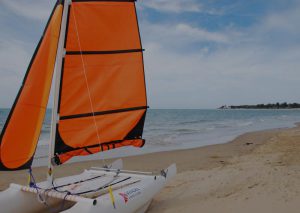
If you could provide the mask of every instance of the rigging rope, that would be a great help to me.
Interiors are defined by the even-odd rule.
[[[57,189],[60,188],[75,184],[82,183],[86,181],[89,181],[106,176],[104,175],[95,176],[95,177],[84,180],[80,180],[72,183],[63,185],[55,186],[54,179],[52,182],[52,187],[45,189],[38,186],[37,185],[31,167],[28,172],[29,174],[29,186],[37,191],[37,200],[41,203],[48,207],[50,212],[57,212],[57,209],[52,207],[47,203],[48,197],[48,193],[53,190],[59,193],[65,193],[64,197],[60,206],[58,209],[60,213],[60,211],[64,210],[65,203],[68,196],[71,195],[79,196],[90,193],[95,193],[109,187],[111,187],[114,185],[127,180],[131,178],[132,177],[126,177],[123,179],[119,181],[115,182],[119,177],[119,169],[116,173],[112,178],[103,185],[97,188],[81,192],[73,193],[71,191],[67,190],[61,190]]]
[[[100,140],[99,132],[96,120],[95,113],[92,101],[90,90],[87,77],[87,73],[85,65],[85,63],[82,52],[81,44],[78,30],[76,17],[75,14],[75,7],[73,7],[73,14],[75,29],[77,37],[79,48],[80,55],[82,63],[83,68],[83,72],[85,79],[85,81],[87,89],[90,105],[91,108],[94,125],[97,136],[98,141],[101,151],[103,151]],[[105,165],[105,161],[106,160],[102,159],[103,164]]]

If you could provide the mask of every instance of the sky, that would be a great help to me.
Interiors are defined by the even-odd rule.
[[[300,0],[199,0],[138,0],[137,3],[139,21],[145,57],[145,68],[147,85],[148,103],[151,108],[215,108],[225,104],[230,105],[284,102],[300,102]],[[31,57],[41,35],[47,20],[55,2],[54,0],[0,0],[0,107],[11,107],[29,63]]]

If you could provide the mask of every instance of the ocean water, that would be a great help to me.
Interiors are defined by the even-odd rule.
[[[247,132],[270,129],[291,127],[295,126],[295,123],[300,122],[300,110],[217,110],[211,109],[207,110],[197,109],[150,109],[147,114],[144,133],[144,137],[146,140],[146,144],[142,149],[127,147],[93,155],[86,157],[77,157],[69,162],[85,160],[109,158],[114,157],[118,157],[170,150],[185,149],[223,143],[230,141],[239,135]],[[41,165],[46,165],[47,161],[48,147],[48,143],[50,135],[51,115],[51,110],[48,110],[45,119],[35,157],[34,166]],[[9,111],[8,109],[0,109],[0,129],[2,129]]]

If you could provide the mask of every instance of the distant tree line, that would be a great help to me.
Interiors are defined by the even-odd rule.
[[[300,104],[298,103],[289,103],[283,102],[285,103],[279,103],[271,104],[273,103],[266,104],[248,105],[229,106],[227,106],[225,105],[220,107],[219,109],[293,109],[300,108]]]

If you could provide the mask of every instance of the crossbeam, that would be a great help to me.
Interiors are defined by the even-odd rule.
[[[36,194],[40,193],[46,196],[53,198],[69,201],[74,202],[84,202],[92,204],[90,205],[95,205],[97,204],[97,200],[95,199],[91,199],[79,196],[73,195],[67,195],[66,193],[62,193],[55,191],[52,190],[38,189],[26,186],[24,186],[16,184],[11,184],[11,187],[22,191]]]
[[[121,173],[137,174],[148,175],[156,175],[152,172],[143,172],[139,171],[125,170],[113,169],[107,168],[91,167],[91,170],[104,171],[114,172]]]

